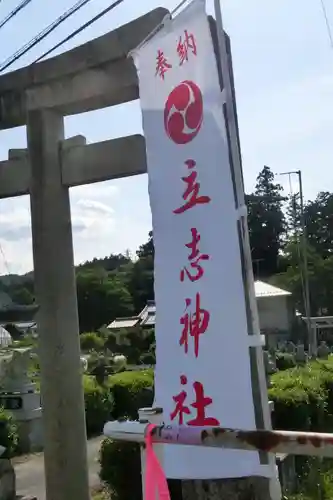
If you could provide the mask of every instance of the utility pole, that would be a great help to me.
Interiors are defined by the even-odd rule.
[[[311,326],[311,316],[310,293],[308,263],[307,240],[306,227],[304,209],[304,201],[301,169],[296,171],[292,171],[280,173],[279,175],[288,175],[290,176],[294,174],[298,176],[299,189],[300,205],[301,240],[303,269],[301,269],[302,277],[303,275],[304,285],[303,294],[306,320],[308,337],[309,349],[311,355],[316,357],[317,351],[316,332]]]
[[[301,214],[302,241],[303,253],[302,251],[303,259],[304,275],[305,297],[305,302],[306,318],[308,334],[309,342],[309,348],[311,356],[316,356],[317,352],[316,331],[311,326],[311,316],[310,293],[308,265],[307,238],[306,231],[306,227],[304,209],[303,187],[302,182],[302,177],[301,170],[299,170],[295,173],[297,173],[299,181],[300,208]]]

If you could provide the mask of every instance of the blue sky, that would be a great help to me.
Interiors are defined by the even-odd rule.
[[[314,198],[320,190],[333,190],[332,145],[333,115],[333,51],[330,45],[319,0],[223,0],[223,10],[225,27],[231,36],[244,171],[247,192],[253,188],[258,171],[266,164],[275,172],[301,169],[303,173],[305,198]],[[72,216],[74,224],[74,246],[76,263],[89,259],[128,249],[132,252],[146,239],[151,224],[146,175],[129,179],[75,188],[71,192]],[[27,197],[0,201],[0,238],[7,264],[0,254],[0,272],[24,272],[32,268],[29,202]],[[66,119],[66,137],[83,134],[90,143],[142,131],[139,103],[135,102]],[[75,3],[74,0],[35,0],[0,31],[0,61],[4,60]],[[105,33],[160,5],[172,10],[178,2],[173,0],[125,0],[124,3],[66,45],[62,50],[66,50]],[[93,0],[89,4],[19,61],[11,69],[29,64],[39,55],[109,4],[109,0]],[[8,148],[26,147],[25,128],[0,133],[0,159],[6,159]],[[19,1],[3,0],[0,4],[0,18],[4,17]],[[329,17],[333,27],[333,4],[326,0]],[[289,191],[288,178],[281,178],[282,183]],[[207,2],[208,11],[212,14],[212,1]]]

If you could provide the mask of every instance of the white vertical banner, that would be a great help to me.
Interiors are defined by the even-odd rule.
[[[203,0],[195,0],[174,19],[167,21],[161,30],[133,54],[138,73],[144,133],[146,140],[150,199],[152,214],[155,251],[156,353],[155,389],[155,404],[163,409],[165,423],[194,426],[218,426],[246,429],[255,429],[255,419],[252,391],[246,311],[235,203],[222,105],[222,100],[212,40]],[[267,469],[260,465],[258,452],[254,452],[171,445],[165,445],[163,459],[166,475],[171,478],[196,479],[244,477],[254,475],[267,475]]]

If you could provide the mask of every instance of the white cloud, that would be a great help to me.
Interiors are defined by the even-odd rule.
[[[99,201],[88,199],[81,199],[76,202],[76,207],[77,207],[90,214],[102,215],[109,216],[114,214],[114,212],[113,208]]]
[[[119,187],[110,183],[110,181],[103,182],[90,184],[75,187],[70,189],[70,196],[72,201],[76,201],[82,199],[93,199],[98,192],[98,200],[101,201],[101,199],[106,200],[114,200],[119,194]]]

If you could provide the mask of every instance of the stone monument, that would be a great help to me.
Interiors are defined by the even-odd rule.
[[[290,354],[293,354],[293,356],[296,352],[296,346],[292,341],[288,341],[286,345],[286,352]]]
[[[36,385],[32,383],[28,376],[28,370],[30,362],[31,348],[18,349],[18,348],[2,354],[0,358],[0,404],[5,410],[10,411],[18,424],[21,448],[24,452],[41,450],[43,446],[42,419],[42,413],[40,395],[36,390]]]
[[[317,357],[321,359],[328,359],[328,357],[330,354],[330,350],[326,342],[325,341],[321,341],[319,346],[317,350]]]
[[[296,348],[295,359],[296,363],[299,364],[304,364],[308,361],[308,357],[306,351],[305,353],[305,349],[304,344],[301,344],[299,343]]]

